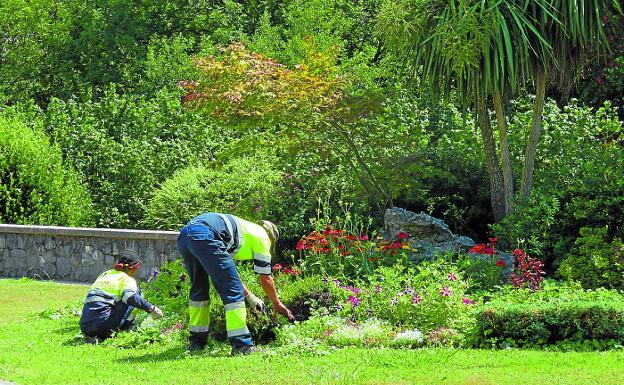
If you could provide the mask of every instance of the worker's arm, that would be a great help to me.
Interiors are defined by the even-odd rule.
[[[267,296],[273,304],[274,312],[274,316],[277,317],[277,312],[285,316],[290,320],[295,319],[291,312],[280,300],[276,289],[274,280],[270,274],[260,274],[259,277],[260,284],[263,290]]]

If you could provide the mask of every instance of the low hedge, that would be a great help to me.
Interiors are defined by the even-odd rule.
[[[516,347],[540,347],[551,344],[577,348],[588,347],[599,350],[619,345],[624,343],[624,302],[616,301],[584,301],[562,302],[555,301],[543,303],[532,303],[506,304],[500,303],[482,306],[476,313],[476,323],[474,337],[474,346],[479,347],[493,347],[497,348]]]

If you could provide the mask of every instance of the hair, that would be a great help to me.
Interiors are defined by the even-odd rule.
[[[114,264],[114,269],[120,271],[127,271],[140,266],[141,262],[138,258],[125,256],[120,256],[122,257],[119,257],[115,265]]]

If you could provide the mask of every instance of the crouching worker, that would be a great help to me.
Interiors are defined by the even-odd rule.
[[[279,235],[277,228],[272,222],[264,221],[260,224],[253,223],[232,215],[213,213],[204,213],[194,218],[183,227],[177,239],[177,247],[183,258],[185,267],[191,281],[189,309],[190,321],[190,333],[189,350],[202,350],[206,344],[209,332],[210,319],[209,306],[209,289],[211,280],[224,305],[227,336],[232,346],[232,355],[253,353],[255,349],[251,336],[246,324],[246,312],[245,301],[249,304],[252,311],[265,311],[265,303],[249,291],[240,279],[234,260],[253,260],[254,270],[259,276],[261,287],[272,303],[275,317],[278,312],[292,320],[293,316],[289,309],[280,301],[271,273],[271,255]]]
[[[163,316],[162,311],[148,302],[142,297],[134,276],[141,264],[140,260],[133,257],[123,257],[119,258],[113,269],[106,271],[99,276],[90,288],[85,300],[80,321],[80,327],[83,334],[87,337],[102,339],[110,337],[116,332],[129,329],[132,325],[138,309],[148,312],[156,319]]]

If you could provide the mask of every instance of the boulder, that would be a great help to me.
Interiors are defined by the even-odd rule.
[[[413,248],[417,250],[418,259],[427,259],[437,254],[454,253],[461,251],[466,251],[476,244],[471,238],[464,236],[459,236],[452,233],[445,222],[422,212],[418,214],[404,209],[396,208],[387,209],[384,215],[384,236],[387,241],[395,238],[400,233],[408,233],[407,240]]]

